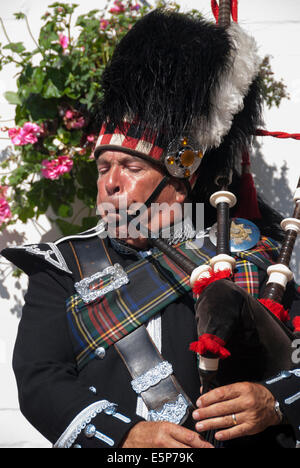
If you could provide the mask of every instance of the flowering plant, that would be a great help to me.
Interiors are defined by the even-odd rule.
[[[84,15],[79,16],[74,25],[72,18],[77,5],[55,2],[42,17],[43,24],[37,41],[32,34],[25,13],[15,13],[16,20],[24,20],[36,47],[31,51],[27,51],[22,42],[15,43],[11,41],[0,18],[8,44],[0,48],[0,69],[12,62],[18,68],[17,83],[17,92],[8,92],[4,95],[10,103],[15,105],[15,126],[11,128],[1,127],[15,147],[1,164],[3,172],[0,177],[0,230],[20,219],[24,224],[30,219],[37,219],[51,208],[55,216],[55,222],[66,236],[92,227],[97,221],[95,210],[97,170],[92,155],[99,129],[95,126],[97,107],[101,94],[101,75],[117,43],[139,18],[153,8],[143,0],[115,0],[102,10],[93,10]],[[278,85],[274,80],[270,83],[270,69],[264,66],[269,85],[265,87],[266,96],[270,98],[268,104],[272,103],[271,89]],[[72,214],[75,200],[81,200],[83,207],[80,213],[84,216],[78,224],[78,213]],[[154,7],[165,6],[164,0],[160,0]],[[190,14],[200,16],[199,12],[192,10]],[[178,11],[180,6],[173,4],[172,8]],[[284,84],[280,96],[284,97]]]

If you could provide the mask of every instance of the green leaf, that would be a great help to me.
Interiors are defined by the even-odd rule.
[[[73,211],[72,207],[68,205],[63,204],[59,207],[58,211],[58,215],[63,218],[68,218],[72,216],[73,212]]]
[[[50,43],[54,42],[59,43],[59,39],[57,31],[57,27],[55,23],[55,22],[50,21],[44,25],[40,32],[39,43],[40,46],[45,49],[51,49],[52,44]]]
[[[75,147],[79,147],[82,137],[83,134],[81,130],[72,130],[70,133],[70,143]]]
[[[13,171],[9,178],[9,184],[12,185],[18,185],[22,182],[27,178],[29,174],[28,169],[23,166],[19,166]]]
[[[70,142],[71,132],[67,130],[62,127],[60,127],[59,129],[58,127],[57,133],[59,140],[66,145]]]
[[[38,67],[34,69],[32,74],[31,81],[32,92],[38,93],[42,91],[43,83],[44,83],[45,73],[40,67]]]
[[[46,72],[47,76],[52,83],[56,86],[59,91],[64,91],[67,78],[71,68],[71,64],[67,61],[57,60],[56,63],[56,67],[48,68],[47,67]]]
[[[61,97],[61,93],[58,89],[50,79],[48,79],[43,89],[42,96],[47,99],[55,98],[59,98]]]
[[[18,88],[22,88],[25,85],[30,82],[34,69],[32,65],[30,63],[25,66],[24,67],[22,72],[19,77],[17,81]]]
[[[22,42],[19,42],[15,43],[10,43],[3,47],[3,49],[7,49],[20,54],[21,53],[25,50],[26,50]]]
[[[20,105],[21,103],[21,102],[17,93],[16,92],[8,91],[4,93],[4,95],[5,99],[11,104],[16,105]]]
[[[16,278],[20,278],[23,274],[23,271],[20,269],[16,268],[16,270],[15,268],[12,274],[12,277]]]
[[[57,147],[53,142],[54,139],[53,136],[47,136],[47,137],[43,139],[43,144],[44,148],[45,148],[50,152],[57,152],[58,148]]]
[[[81,231],[84,231],[92,228],[96,226],[96,225],[99,220],[99,216],[92,216],[90,217],[86,217],[82,219],[82,226]]]
[[[80,94],[80,93],[73,90],[71,89],[73,88],[67,87],[66,87],[63,93],[66,96],[70,98],[75,100],[79,99],[81,95]]]
[[[15,122],[17,126],[23,126],[23,124],[29,120],[29,116],[27,112],[26,108],[20,105],[16,105],[18,106],[15,109]]]
[[[34,217],[34,208],[31,206],[24,206],[20,211],[18,216],[20,221],[24,223],[24,224],[26,223],[28,219],[30,219]]]
[[[57,103],[57,99],[50,99],[46,100],[39,94],[30,94],[30,95],[23,105],[26,107],[31,116],[34,121],[45,119],[53,119],[57,118],[58,112]]]
[[[49,206],[49,198],[47,195],[45,188],[44,180],[42,179],[32,184],[30,191],[28,193],[28,200],[31,205],[36,206],[37,209],[40,214],[46,212]]]
[[[23,19],[25,18],[25,14],[21,12],[16,12],[18,13],[14,13],[15,18],[18,20]]]
[[[64,236],[73,235],[78,234],[81,230],[81,226],[77,225],[74,225],[64,220],[60,219],[56,219],[55,222],[58,226]]]

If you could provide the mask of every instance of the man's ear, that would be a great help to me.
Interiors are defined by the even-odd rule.
[[[186,185],[184,181],[179,179],[174,179],[173,178],[172,183],[176,192],[176,202],[181,203],[183,203],[186,199],[188,191]]]

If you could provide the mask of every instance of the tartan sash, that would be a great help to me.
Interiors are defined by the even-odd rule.
[[[130,282],[120,288],[109,292],[103,296],[89,303],[85,303],[77,293],[73,295],[66,301],[67,317],[71,333],[77,363],[79,370],[95,357],[95,350],[100,347],[107,348],[143,324],[171,303],[190,291],[189,276],[163,253],[155,250],[153,255],[135,262],[125,269]],[[272,262],[273,253],[278,253],[278,245],[266,237],[251,251],[237,253],[234,281],[254,297],[258,297],[259,289],[258,267],[251,262],[252,253],[256,260],[264,263],[266,269]],[[196,239],[191,241],[185,241],[174,247],[198,265],[206,264],[215,253],[214,247],[209,241],[199,248],[199,242],[203,243],[203,239]],[[111,276],[99,278],[92,286],[92,289],[104,288],[110,284]]]

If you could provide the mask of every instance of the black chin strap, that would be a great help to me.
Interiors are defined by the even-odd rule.
[[[158,185],[151,194],[143,205],[143,209],[138,209],[138,214],[130,214],[126,213],[126,217],[120,213],[121,216],[120,223],[121,224],[126,222],[127,224],[131,222],[136,218],[138,217],[149,208],[152,202],[157,198],[169,181],[169,177],[168,176],[164,176]],[[138,223],[137,228],[139,227],[144,235],[148,236],[149,233],[147,228],[142,226]]]
[[[169,177],[168,176],[164,176],[160,183],[158,185],[152,193],[144,204],[147,208],[149,208],[151,204],[159,195],[165,187],[169,181]]]
[[[149,208],[152,202],[157,198],[169,181],[169,177],[168,176],[164,176],[163,178],[155,189],[149,197],[144,203],[144,207],[147,208]],[[136,216],[137,215],[128,215],[129,222],[133,220]],[[140,210],[139,216],[142,212]]]
[[[128,222],[130,222],[136,218],[136,217],[141,215],[145,209],[149,208],[152,202],[157,198],[169,181],[169,177],[168,176],[164,176],[163,178],[155,189],[145,202],[144,205],[144,210],[140,211],[138,215],[128,215]],[[139,227],[141,228],[140,224]]]

